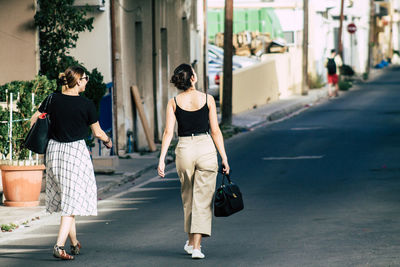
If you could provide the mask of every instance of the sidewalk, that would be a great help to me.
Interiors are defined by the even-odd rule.
[[[307,96],[293,96],[289,98],[273,102],[255,109],[238,114],[233,116],[233,125],[250,130],[258,126],[283,119],[287,117],[300,112],[312,106],[319,101],[327,99],[327,87],[323,88],[310,90]],[[98,196],[100,200],[102,195],[118,185],[127,183],[134,180],[147,171],[154,169],[154,175],[156,175],[156,169],[158,162],[158,151],[152,153],[148,153],[144,155],[136,154],[130,154],[128,158],[119,158],[119,165],[113,174],[96,174],[98,190]],[[54,216],[60,216],[57,214],[49,215],[45,213],[44,200],[44,194],[42,192],[40,206],[31,208],[11,208],[0,204],[0,224],[6,224],[13,223],[21,225],[25,222],[36,221],[43,217]],[[384,71],[374,71],[371,75],[369,81],[373,80],[380,75]],[[0,240],[6,238],[4,233],[0,233]],[[0,189],[0,197],[2,193]]]
[[[148,170],[154,169],[154,173],[156,174],[156,169],[158,162],[158,152],[155,152],[142,155],[136,153],[127,155],[130,157],[128,158],[119,158],[119,165],[113,174],[96,174],[98,196],[100,200],[103,193],[107,192],[112,188],[125,183],[132,181]],[[40,205],[37,207],[22,208],[16,207],[7,207],[1,204],[0,205],[0,225],[14,223],[14,224],[21,225],[26,222],[30,222],[46,216],[53,216],[45,213],[45,200],[44,185],[42,185],[42,191],[40,198]],[[0,231],[0,239],[2,239],[2,234]],[[0,197],[2,193],[0,189]]]

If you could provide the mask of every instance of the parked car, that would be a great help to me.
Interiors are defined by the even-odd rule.
[[[221,67],[217,67],[210,65],[208,67],[208,93],[215,97],[216,98],[220,97],[219,96],[220,78],[222,73],[222,69]]]
[[[223,64],[224,50],[221,48],[214,45],[209,44],[208,47],[208,93],[212,95],[216,98],[219,98],[219,93],[220,79],[222,75],[223,69]],[[250,66],[259,62],[257,59],[239,56],[234,55],[232,59],[232,66],[233,70],[245,67]]]
[[[209,43],[208,48],[208,63],[211,64],[216,64],[221,66],[222,68],[224,57],[224,50],[221,48],[214,45],[210,45]],[[232,65],[236,68],[241,68],[242,66],[238,63],[233,60]]]
[[[223,49],[217,46],[209,44],[208,47],[208,57],[209,62],[215,63],[219,63],[223,64],[224,53]],[[241,56],[233,55],[232,61],[232,65],[237,68],[241,68],[245,67],[250,66],[259,62],[259,60],[255,58],[245,57]]]

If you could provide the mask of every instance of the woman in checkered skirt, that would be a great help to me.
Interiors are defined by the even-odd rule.
[[[61,222],[57,242],[53,250],[54,257],[66,260],[71,260],[75,257],[67,254],[64,247],[68,235],[71,243],[71,254],[78,255],[80,251],[81,245],[76,236],[75,216],[97,216],[97,189],[92,162],[84,139],[87,137],[89,125],[95,137],[103,141],[104,145],[108,148],[112,148],[112,141],[101,128],[99,124],[97,112],[93,102],[78,94],[84,91],[89,78],[85,73],[83,68],[79,66],[68,67],[65,72],[60,74],[60,81],[62,85],[62,93],[54,93],[46,98],[31,119],[31,126],[43,112],[50,114],[51,123],[50,140],[47,148],[45,160],[46,168],[46,209],[48,213],[61,212]]]

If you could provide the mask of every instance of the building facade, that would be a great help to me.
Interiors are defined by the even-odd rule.
[[[34,17],[36,10],[36,0],[22,0],[16,1],[0,0],[0,74],[0,85],[15,80],[31,80],[37,75],[39,68],[39,57],[38,32],[34,25]]]
[[[203,57],[204,28],[203,19],[203,1],[179,0],[123,0],[113,1],[105,0],[102,5],[88,15],[95,16],[94,31],[81,33],[76,48],[71,52],[75,57],[90,68],[96,67],[104,74],[105,82],[113,82],[113,101],[114,139],[118,149],[118,154],[122,154],[128,151],[128,138],[133,137],[135,149],[144,150],[148,149],[145,133],[132,97],[131,86],[138,86],[146,118],[152,134],[151,138],[158,142],[161,138],[165,124],[165,112],[168,99],[178,92],[169,82],[173,69],[181,63],[188,63],[193,65],[197,71],[199,79],[198,88],[203,91]],[[78,5],[88,5],[90,1],[80,0]],[[92,5],[98,5],[97,1]]]

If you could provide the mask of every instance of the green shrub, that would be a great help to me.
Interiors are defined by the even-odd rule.
[[[340,74],[346,76],[353,76],[355,73],[352,67],[348,65],[343,64],[340,68]]]
[[[235,135],[240,132],[244,131],[244,128],[239,127],[231,125],[225,125],[221,124],[220,127],[222,134],[224,139],[227,139]]]
[[[308,74],[308,78],[309,88],[312,89],[322,88],[325,84],[322,75],[316,75]]]
[[[339,89],[340,90],[344,91],[348,90],[352,87],[352,83],[351,82],[346,80],[341,80],[343,81],[339,81],[338,85]]]
[[[9,224],[2,224],[0,227],[2,232],[10,232],[15,229],[19,227],[17,224],[11,223]]]
[[[55,80],[50,80],[45,76],[37,76],[33,81],[14,81],[0,86],[0,102],[7,102],[10,93],[13,93],[13,103],[16,99],[16,110],[14,109],[13,113],[12,144],[13,159],[23,160],[27,159],[29,152],[23,145],[23,142],[30,128],[30,122],[29,120],[40,104],[48,95],[56,90],[57,86]],[[5,158],[9,153],[9,136],[8,138],[10,110],[8,105],[5,109],[0,107],[0,152]],[[31,98],[32,100],[32,93],[35,93],[34,106],[32,108]]]

